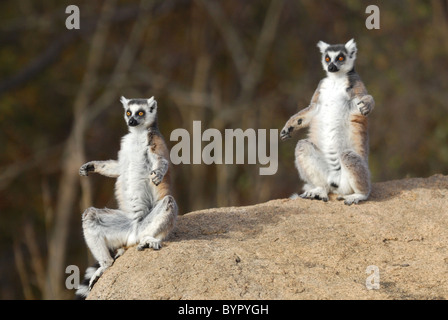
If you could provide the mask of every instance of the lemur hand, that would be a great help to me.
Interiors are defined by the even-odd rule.
[[[290,127],[286,128],[286,127],[282,129],[280,133],[280,139],[283,141],[288,139],[291,138],[291,134],[289,134],[293,131],[293,127]]]
[[[95,169],[93,162],[89,162],[82,165],[79,170],[79,175],[82,176],[88,176],[88,172],[92,172],[96,170]]]
[[[159,185],[163,178],[163,174],[158,170],[153,170],[150,175],[151,177],[152,182],[157,186]]]
[[[366,95],[362,97],[357,104],[357,106],[359,110],[362,115],[367,116],[373,109],[375,104],[374,101],[373,97],[370,95]]]
[[[301,116],[299,111],[299,113],[295,115],[294,115],[289,119],[280,133],[280,138],[282,141],[286,140],[290,138],[293,131],[301,129],[304,125],[303,124],[303,116]]]

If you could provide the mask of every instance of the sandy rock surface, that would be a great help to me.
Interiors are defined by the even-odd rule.
[[[176,229],[160,251],[149,250],[141,251],[131,248],[110,267],[97,282],[88,298],[93,299],[448,299],[448,176],[436,175],[429,178],[415,178],[374,184],[371,199],[359,205],[347,206],[333,197],[327,202],[299,199],[293,200],[281,199],[246,207],[215,208],[193,212],[179,217]],[[371,265],[379,271],[379,289],[367,290],[366,281],[369,275],[365,270]]]

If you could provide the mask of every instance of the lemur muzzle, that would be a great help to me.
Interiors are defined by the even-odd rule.
[[[130,118],[128,123],[130,127],[131,126],[137,126],[138,124],[138,123],[134,118]]]
[[[339,71],[339,70],[336,65],[335,66],[332,62],[328,67],[328,71],[331,72],[335,72]]]

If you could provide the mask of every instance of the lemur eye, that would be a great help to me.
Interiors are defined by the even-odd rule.
[[[327,62],[331,61],[330,60],[330,59],[327,55],[325,58],[326,63]]]
[[[143,116],[144,114],[143,110],[142,112],[141,110],[138,114],[139,116]]]
[[[130,110],[129,112],[128,110],[126,113],[127,116],[130,116],[131,114]]]
[[[341,56],[337,59],[340,61],[344,61],[344,57],[342,56]]]

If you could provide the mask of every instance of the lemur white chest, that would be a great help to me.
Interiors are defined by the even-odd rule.
[[[328,108],[333,110],[343,106],[342,105],[348,102],[349,96],[346,90],[348,86],[348,81],[347,77],[334,77],[330,78],[328,77],[323,80],[320,89],[319,103],[325,108]]]
[[[139,132],[137,133],[130,133],[123,138],[121,151],[120,154],[120,163],[122,171],[122,174],[132,174],[141,175],[142,173],[149,172],[150,168],[150,160],[148,156],[148,139],[147,132]]]
[[[319,144],[324,152],[337,152],[345,147],[346,138],[348,135],[348,126],[347,121],[350,110],[349,107],[349,96],[346,90],[348,86],[348,79],[345,77],[328,77],[323,80],[320,89],[320,93],[318,101],[318,113],[316,117],[318,120]]]
[[[121,149],[119,155],[119,164],[121,173],[118,179],[118,183],[124,196],[123,210],[136,211],[140,209],[151,206],[153,190],[150,181],[150,172],[152,167],[152,163],[148,153],[148,137],[147,132],[133,132],[123,137]]]

